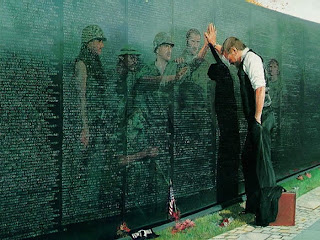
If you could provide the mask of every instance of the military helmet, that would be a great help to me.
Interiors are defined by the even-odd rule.
[[[118,56],[129,55],[141,55],[141,53],[132,46],[130,45],[126,45],[122,47],[118,55]]]
[[[168,44],[172,46],[173,48],[174,44],[171,39],[171,38],[168,33],[164,32],[159,32],[155,37],[153,41],[153,48],[155,53],[157,49],[160,45],[164,44]]]
[[[83,43],[87,43],[92,40],[97,39],[99,39],[105,41],[106,39],[102,30],[98,25],[90,25],[86,27],[82,30],[82,34],[81,41]]]

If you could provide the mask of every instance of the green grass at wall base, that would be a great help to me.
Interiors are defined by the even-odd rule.
[[[194,219],[192,219],[195,223],[195,227],[187,229],[181,232],[173,234],[171,232],[172,227],[167,228],[156,233],[160,235],[159,240],[207,240],[213,237],[229,231],[233,229],[241,226],[245,224],[254,224],[254,214],[238,215],[243,210],[242,203],[237,203],[218,212]],[[303,180],[297,180],[297,175],[287,180],[282,181],[279,185],[283,186],[287,191],[293,191],[297,193],[297,198],[308,192],[313,189],[320,186],[320,168],[319,166],[307,172],[311,174],[311,178],[306,177],[305,172],[299,174],[303,176]],[[219,225],[224,218],[230,218],[231,216],[234,220],[226,227],[220,227]]]

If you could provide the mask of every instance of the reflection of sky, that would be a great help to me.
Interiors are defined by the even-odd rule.
[[[260,3],[264,6],[277,11],[297,17],[311,21],[315,22],[320,23],[320,1],[318,0],[255,0]]]

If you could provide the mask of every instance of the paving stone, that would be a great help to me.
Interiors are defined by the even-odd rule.
[[[245,229],[245,231],[250,232],[254,230],[255,228],[251,226],[247,226]]]
[[[229,236],[225,239],[238,239],[238,236]]]
[[[320,205],[320,200],[318,196],[310,196],[307,194],[305,195],[304,195],[300,197],[301,199],[298,203],[297,201],[297,205],[305,208],[314,209],[318,208]]]
[[[272,226],[272,229],[279,229],[283,227],[284,226]]]
[[[225,239],[225,237],[221,235],[220,235],[218,236],[217,236],[213,238],[209,239],[210,240],[214,240]]]
[[[286,240],[291,240],[295,237],[291,236],[287,236],[289,237],[284,237],[281,239]]]
[[[271,229],[271,232],[279,232],[279,229]]]
[[[282,236],[290,236],[290,234],[288,233],[281,233]]]
[[[242,235],[237,239],[239,240],[265,240],[271,235],[267,234],[260,233],[256,233],[250,232],[252,233],[247,233]]]

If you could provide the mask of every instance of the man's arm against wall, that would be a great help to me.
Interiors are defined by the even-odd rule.
[[[256,102],[255,117],[256,121],[260,123],[261,125],[261,117],[264,104],[265,94],[265,87],[258,87],[255,91],[255,104]]]

